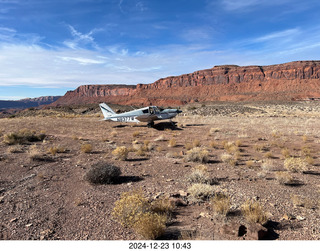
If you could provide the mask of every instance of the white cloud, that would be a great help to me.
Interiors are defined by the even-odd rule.
[[[298,28],[292,28],[294,29],[289,29],[282,31],[280,31],[272,33],[259,37],[253,40],[256,42],[264,42],[277,39],[281,39],[285,38],[287,39],[293,36],[296,36],[300,34],[300,29]]]
[[[57,57],[65,61],[69,62],[71,61],[76,62],[82,65],[99,64],[103,64],[106,62],[102,60],[90,59],[91,58],[76,57],[68,57],[64,56],[60,57],[61,56]]]
[[[97,48],[97,44],[95,42],[93,35],[96,32],[102,30],[100,29],[94,29],[87,33],[85,33],[85,34],[78,31],[71,25],[67,25],[73,38],[74,39],[69,39],[64,41],[63,44],[68,47],[72,49],[76,49],[80,48],[84,46],[90,45],[94,48]]]

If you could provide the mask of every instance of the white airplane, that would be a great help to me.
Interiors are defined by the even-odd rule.
[[[176,109],[168,109],[160,110],[158,107],[154,106],[145,107],[140,109],[135,110],[119,114],[116,114],[107,104],[103,103],[99,104],[99,105],[101,109],[104,116],[104,120],[108,120],[120,122],[135,122],[137,123],[142,122],[146,122],[148,123],[148,127],[153,127],[154,125],[154,121],[159,120],[170,119],[174,118],[177,114],[181,113],[183,111]]]

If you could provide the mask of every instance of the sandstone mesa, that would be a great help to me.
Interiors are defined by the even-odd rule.
[[[150,84],[126,85],[85,85],[79,86],[75,91],[69,91],[62,97],[51,105],[87,104],[103,102],[126,105],[137,105],[141,106],[145,105],[172,106],[196,102],[221,101],[262,101],[281,100],[285,101],[296,100],[301,100],[320,99],[320,61],[297,61],[288,63],[266,66],[244,66],[230,65],[216,66],[212,68],[178,76],[172,76],[160,79]]]

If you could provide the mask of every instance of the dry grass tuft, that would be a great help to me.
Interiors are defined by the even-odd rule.
[[[277,171],[279,172],[275,172],[275,176],[279,183],[283,185],[285,185],[292,184],[294,181],[294,179],[290,173],[281,171]]]
[[[175,147],[177,144],[175,139],[173,138],[169,140],[168,147]]]
[[[211,204],[214,211],[215,212],[222,215],[227,215],[227,214],[230,209],[231,204],[231,200],[229,196],[221,193],[217,193],[210,201]]]
[[[152,212],[159,214],[163,214],[169,216],[167,217],[171,216],[175,208],[174,202],[169,199],[169,197],[165,196],[163,196],[155,200],[151,203],[151,208]]]
[[[113,218],[117,220],[122,226],[128,227],[132,227],[137,221],[142,214],[146,213],[149,209],[150,205],[149,206],[148,200],[143,194],[141,190],[137,190],[135,191],[125,192],[120,195],[120,199],[119,200],[115,202],[115,206],[112,213]]]
[[[207,163],[209,160],[209,153],[206,149],[197,147],[187,151],[185,158],[184,157],[185,161],[190,162],[190,161],[193,162]]]
[[[266,214],[263,209],[261,205],[257,201],[247,200],[242,206],[241,210],[247,221],[251,223],[260,223],[262,224],[266,222],[267,218]]]
[[[133,137],[136,137],[140,136],[140,132],[139,131],[135,131],[134,133],[133,131]]]
[[[193,184],[190,188],[189,186],[188,192],[190,193],[191,198],[197,201],[207,200],[213,196],[214,196],[214,192],[215,193],[213,188],[211,185],[205,184],[195,183],[197,184]]]
[[[209,175],[207,171],[202,170],[198,169],[194,169],[191,173],[186,176],[186,180],[191,183],[195,183],[210,184],[211,180]]]
[[[25,144],[31,142],[43,141],[46,136],[45,134],[38,134],[34,131],[33,131],[26,129],[22,129],[17,132],[5,134],[3,137],[3,143],[8,144],[6,145]]]
[[[305,197],[297,195],[292,195],[291,198],[291,200],[294,206],[304,207],[308,209],[315,209],[319,206],[316,204],[318,204],[315,200]]]
[[[292,157],[284,160],[284,166],[288,171],[295,172],[302,172],[306,170],[307,169],[307,165],[305,161],[301,158],[296,158]]]
[[[265,161],[264,159],[261,165],[261,168],[265,171],[272,171],[274,168],[274,161],[270,159],[266,159]]]
[[[119,200],[115,202],[115,206],[112,213],[113,218],[117,220],[122,226],[129,227],[133,229],[145,239],[155,239],[163,234],[165,230],[166,226],[167,219],[166,210],[171,210],[167,204],[160,202],[159,201],[157,205],[153,205],[149,203],[147,198],[143,194],[141,190],[137,191],[126,192],[122,193]],[[158,213],[152,210],[157,210],[162,212]]]
[[[227,153],[223,153],[220,157],[222,161],[222,162],[226,163],[231,166],[236,166],[237,164],[237,158],[236,160],[235,156],[232,155]]]
[[[123,160],[123,161],[127,160],[128,155],[129,151],[128,151],[127,147],[123,146],[119,147],[116,148],[116,149],[112,151],[112,154],[116,160]]]
[[[164,234],[166,226],[167,217],[164,215],[160,215],[155,213],[149,212],[145,212],[147,213],[142,214],[135,223],[133,227],[133,229],[145,239],[148,240],[152,240],[157,238],[163,234]]]
[[[91,153],[93,149],[91,144],[85,144],[81,145],[81,150],[80,148],[81,152],[86,153]]]
[[[290,151],[286,148],[285,148],[281,150],[281,153],[284,158],[290,158],[291,156]]]
[[[47,153],[49,153],[53,155],[54,156],[58,153],[65,153],[67,151],[64,147],[60,146],[53,146],[49,148],[48,147]]]

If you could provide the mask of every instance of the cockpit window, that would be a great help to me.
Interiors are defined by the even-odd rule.
[[[142,110],[143,113],[148,113],[148,109],[144,109],[146,110]]]

